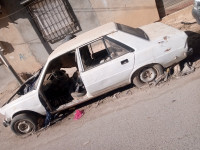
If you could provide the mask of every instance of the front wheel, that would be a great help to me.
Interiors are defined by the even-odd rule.
[[[11,122],[11,130],[17,135],[24,135],[30,133],[34,131],[36,131],[37,125],[37,120],[36,116],[35,116],[31,114],[20,114],[16,116],[15,116]]]
[[[133,79],[133,83],[138,87],[139,87],[139,88],[143,86],[147,83],[151,82],[164,73],[163,68],[161,65],[156,64],[156,65],[144,67],[145,68],[140,69]]]

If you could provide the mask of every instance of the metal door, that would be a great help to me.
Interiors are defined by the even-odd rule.
[[[157,5],[159,13],[161,18],[169,14],[173,13],[186,7],[192,4],[193,4],[193,0],[156,0]]]

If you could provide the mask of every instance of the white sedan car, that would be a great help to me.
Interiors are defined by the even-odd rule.
[[[161,23],[155,23],[140,27],[141,28],[134,28],[116,23],[108,23],[76,37],[58,47],[49,57],[45,66],[22,86],[19,89],[4,106],[0,109],[0,113],[5,116],[3,123],[6,126],[10,125],[12,130],[18,135],[22,135],[37,130],[38,116],[45,116],[47,112],[54,114],[62,110],[72,107],[117,88],[133,83],[138,87],[140,87],[149,82],[151,82],[163,74],[163,69],[181,61],[186,57],[188,53],[187,36],[184,32]]]

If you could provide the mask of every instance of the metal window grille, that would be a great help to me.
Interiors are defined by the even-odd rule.
[[[45,40],[51,43],[54,43],[62,39],[67,35],[76,33],[80,31],[80,27],[77,20],[75,15],[68,1],[66,0],[34,0],[29,6],[28,4],[28,9],[34,21],[38,27],[43,36]]]

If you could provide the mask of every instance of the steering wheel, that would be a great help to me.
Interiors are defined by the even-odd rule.
[[[50,74],[57,80],[61,80],[69,78],[68,74],[66,74],[64,70],[56,70],[58,71],[54,71]]]

